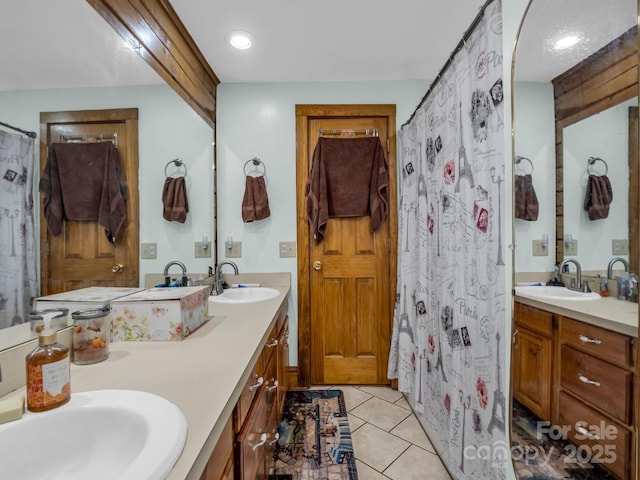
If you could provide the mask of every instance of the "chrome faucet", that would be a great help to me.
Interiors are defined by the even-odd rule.
[[[607,278],[612,279],[613,271],[613,265],[617,262],[621,262],[624,266],[625,272],[629,273],[629,265],[628,261],[621,257],[616,257],[612,258],[608,265],[607,272]]]
[[[560,266],[560,272],[564,272],[564,269],[569,263],[573,263],[576,267],[576,271],[575,286],[572,280],[571,284],[570,289],[579,291],[583,291],[582,278],[581,267],[578,261],[572,258],[564,259]],[[583,290],[588,292],[588,283],[583,287],[587,287]]]
[[[182,275],[181,284],[184,287],[188,285],[188,279],[186,273],[186,266],[182,262],[178,261],[171,261],[165,266],[163,274],[165,278],[165,286],[169,286],[171,282],[171,278],[168,274],[169,268],[174,265],[176,265],[180,267],[182,271]]]
[[[222,275],[221,271],[223,265],[230,265],[234,270],[234,274],[238,275],[239,271],[237,266],[234,262],[230,261],[223,261],[218,264],[215,275],[213,293],[215,295],[219,295],[223,293],[223,288]]]

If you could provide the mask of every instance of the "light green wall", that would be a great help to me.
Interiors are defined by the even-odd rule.
[[[242,258],[234,259],[241,272],[290,272],[292,277],[292,289],[289,306],[290,330],[290,355],[292,364],[297,366],[297,264],[295,258],[280,258],[278,248],[279,241],[296,241],[296,173],[295,104],[396,104],[396,128],[409,119],[430,84],[425,81],[402,82],[358,82],[223,84],[218,87],[217,116],[219,120],[217,127],[218,193],[219,258],[224,259],[224,241],[230,234],[235,241],[242,241]],[[257,156],[265,163],[271,216],[265,220],[244,224],[241,217],[241,206],[245,185],[243,166],[246,161]]]

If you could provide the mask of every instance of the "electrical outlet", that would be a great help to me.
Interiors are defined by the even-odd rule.
[[[279,242],[279,254],[280,258],[292,258],[296,257],[296,242]]]
[[[236,241],[232,242],[232,248],[225,248],[225,258],[238,258],[242,257],[242,242],[234,242]]]
[[[206,248],[203,248],[203,244],[200,240],[199,242],[194,242],[194,257],[197,258],[211,258],[211,244],[210,242],[206,242]]]
[[[567,256],[576,256],[578,253],[578,240],[574,238],[568,246],[565,242],[564,249],[564,255]]]
[[[628,240],[626,239],[621,239],[615,240],[616,239],[612,240],[612,255],[627,255],[629,252],[628,244]]]
[[[548,256],[548,246],[544,246],[542,242],[542,240],[533,240],[532,242],[533,256]]]
[[[156,259],[157,257],[157,243],[142,243],[141,246],[141,254],[140,252],[141,259]]]

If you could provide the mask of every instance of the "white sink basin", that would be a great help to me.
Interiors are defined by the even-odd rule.
[[[552,300],[590,301],[602,299],[600,295],[594,292],[585,293],[569,289],[565,287],[553,286],[517,286],[515,289],[517,295],[533,298]]]
[[[28,412],[19,420],[0,425],[0,477],[14,480],[53,480],[57,479],[74,480],[157,480],[166,478],[182,451],[186,439],[187,427],[186,419],[177,406],[163,398],[146,392],[123,390],[97,390],[88,392],[72,394],[70,402],[53,410],[37,413]]]
[[[258,302],[268,300],[277,297],[280,293],[279,291],[271,288],[263,287],[243,287],[241,288],[231,288],[224,290],[223,294],[210,296],[209,300],[215,303],[240,304]]]

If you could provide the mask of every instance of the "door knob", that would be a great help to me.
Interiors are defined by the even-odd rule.
[[[315,261],[313,264],[314,271],[315,270],[317,271],[321,270],[322,265],[320,261]]]
[[[120,264],[117,264],[112,266],[112,272],[115,273],[119,273],[123,272],[124,268],[124,265]]]

